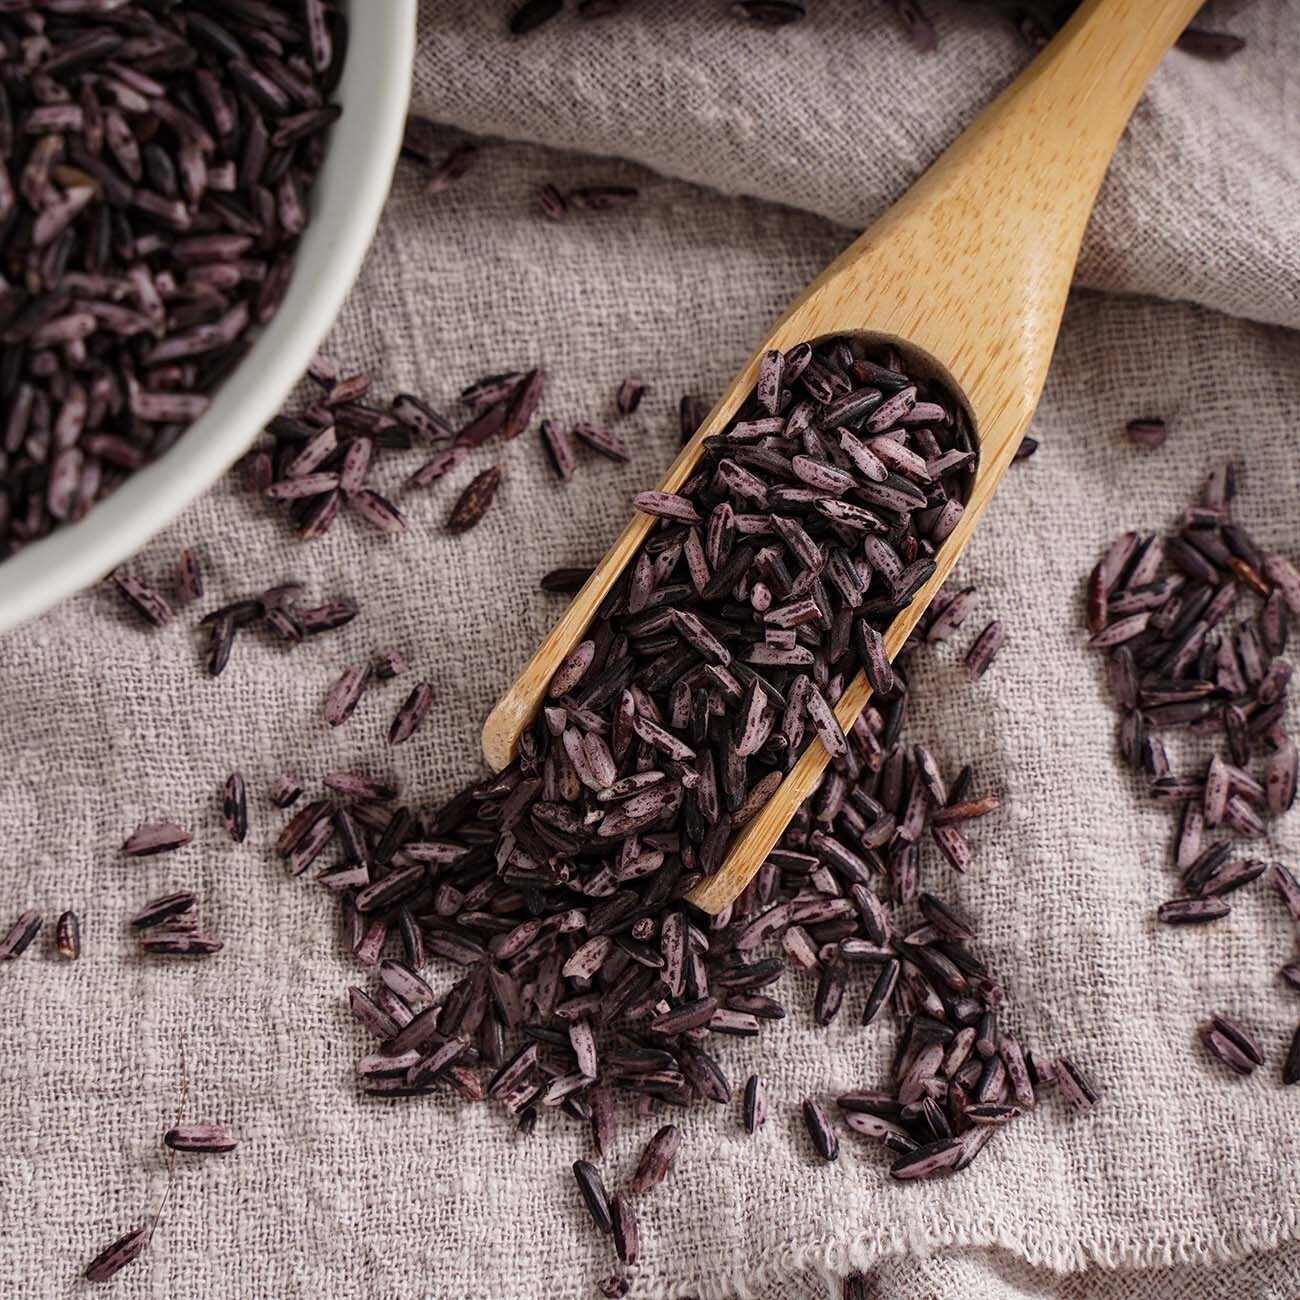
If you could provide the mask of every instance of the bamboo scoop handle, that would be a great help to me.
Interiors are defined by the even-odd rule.
[[[1115,146],[1152,71],[1198,8],[1201,0],[1086,0],[1066,27],[901,199],[805,290],[768,336],[676,460],[659,486],[673,492],[693,473],[705,439],[722,430],[755,385],[761,353],[844,332],[866,332],[919,352],[964,397],[978,434],[981,456],[965,514],[937,555],[937,571],[885,633],[889,655],[896,655],[959,556],[1029,424],[1046,376],[1086,222]],[[483,731],[484,754],[495,771],[507,766],[556,669],[581,639],[599,606],[656,521],[637,513],[488,718]],[[813,740],[770,800],[737,838],[720,870],[693,890],[691,900],[707,911],[718,912],[743,890],[819,779],[829,757],[819,740]],[[860,673],[841,697],[835,712],[847,731],[871,693]]]

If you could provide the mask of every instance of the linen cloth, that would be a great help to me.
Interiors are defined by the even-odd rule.
[[[153,1247],[111,1285],[119,1296],[587,1297],[614,1262],[583,1213],[568,1165],[590,1153],[586,1131],[556,1115],[523,1140],[497,1109],[437,1098],[392,1105],[356,1095],[350,1071],[368,1046],[346,1010],[346,985],[369,982],[339,943],[335,901],[308,880],[287,879],[269,846],[284,818],[265,795],[275,773],[362,770],[395,776],[412,804],[434,803],[477,770],[477,730],[487,709],[563,607],[536,587],[545,569],[594,561],[676,452],[679,394],[716,395],[787,300],[846,243],[855,224],[899,190],[1023,56],[1011,39],[942,10],[939,62],[923,66],[878,14],[867,57],[842,45],[852,6],[823,5],[779,41],[839,40],[828,60],[856,76],[857,110],[746,31],[728,77],[713,75],[729,48],[713,8],[646,4],[589,37],[577,24],[510,44],[463,5],[425,11],[417,102],[445,121],[640,157],[660,170],[487,138],[475,170],[436,199],[404,165],[367,265],[327,346],[348,365],[453,409],[456,391],[485,370],[540,363],[549,373],[544,415],[614,421],[613,391],[631,373],[653,385],[639,413],[616,423],[635,449],[625,467],[587,456],[572,484],[556,485],[535,436],[479,451],[442,486],[401,490],[418,457],[389,454],[375,472],[409,516],[410,535],[388,541],[349,517],[312,545],[297,543],[282,516],[226,478],[129,566],[160,585],[182,545],[201,555],[209,594],[165,631],[144,628],[107,588],[92,589],[0,642],[0,799],[9,868],[0,878],[0,913],[79,911],[86,955],[63,965],[46,935],[1,973],[8,1009],[0,1029],[0,1294],[68,1296],[88,1258],[146,1215],[165,1183],[160,1135],[175,1113],[182,1032],[191,1076],[187,1116],[224,1121],[243,1143],[230,1157],[184,1156]],[[828,1031],[811,1025],[811,988],[787,978],[788,1019],[720,1051],[733,1085],[757,1069],[769,1079],[769,1125],[747,1138],[734,1105],[671,1115],[687,1136],[671,1177],[641,1201],[643,1250],[634,1297],[833,1296],[848,1270],[867,1271],[870,1295],[1008,1300],[1193,1300],[1228,1294],[1292,1298],[1300,1259],[1294,1098],[1277,1072],[1300,1005],[1275,976],[1296,938],[1275,897],[1245,890],[1227,921],[1189,933],[1155,925],[1154,907],[1173,890],[1170,819],[1118,765],[1101,664],[1081,631],[1082,577],[1117,530],[1170,525],[1219,457],[1242,464],[1238,516],[1266,544],[1300,556],[1295,435],[1300,386],[1295,307],[1293,152],[1295,11],[1258,5],[1231,14],[1251,49],[1215,69],[1167,59],[1121,151],[1080,272],[1095,287],[1196,298],[1256,324],[1197,305],[1081,290],[1072,299],[1034,432],[1043,449],[1010,475],[955,575],[981,592],[963,635],[923,657],[909,737],[928,743],[948,772],[966,760],[1007,805],[972,832],[976,864],[964,879],[927,851],[922,880],[976,918],[987,959],[1008,985],[1011,1023],[1036,1050],[1072,1052],[1106,1092],[1096,1113],[1078,1118],[1050,1095],[957,1178],[920,1187],[891,1184],[880,1151],[846,1133],[834,1167],[813,1160],[797,1112],[801,1098],[883,1079],[893,1033],[855,1026],[864,987]],[[291,652],[245,636],[220,679],[202,675],[199,612],[292,577],[314,598],[357,595],[360,618]],[[224,952],[194,964],[139,958],[124,919],[148,896],[191,887]],[[1258,1028],[1270,1063],[1248,1082],[1229,1077],[1197,1048],[1195,1026],[1214,1007]],[[530,194],[545,181],[636,183],[639,206],[551,225],[533,211]],[[409,674],[371,689],[349,723],[333,731],[320,718],[325,691],[344,666],[390,646],[410,660]],[[500,498],[474,533],[453,539],[440,526],[464,482],[490,462],[504,466]],[[826,128],[830,145],[805,128],[793,153],[734,107],[757,58],[751,91]],[[133,862],[117,848],[139,821],[173,817],[196,833],[181,852]],[[386,726],[417,677],[434,683],[438,708],[408,745],[387,749]],[[218,823],[220,783],[237,767],[249,780],[252,832],[236,848]],[[1249,173],[1275,187],[1252,220],[1192,191],[1217,172],[1226,190]],[[959,661],[969,640],[996,615],[1010,642],[985,679],[970,684]],[[623,1185],[654,1122],[627,1117],[605,1181]],[[1167,447],[1142,453],[1123,440],[1124,420],[1150,412],[1169,420]],[[1296,861],[1300,838],[1294,814],[1246,852]],[[1187,181],[1175,220],[1144,184],[1155,164]],[[808,211],[697,187],[694,180],[804,205]],[[869,96],[885,84],[894,127]]]

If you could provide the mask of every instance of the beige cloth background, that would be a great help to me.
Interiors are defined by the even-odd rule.
[[[535,583],[548,567],[593,560],[676,450],[676,397],[719,390],[770,318],[849,237],[820,216],[709,191],[626,164],[490,140],[459,188],[431,201],[403,169],[370,259],[329,345],[350,363],[447,405],[464,382],[497,365],[544,364],[549,416],[610,418],[618,380],[639,373],[655,386],[639,414],[621,423],[636,451],[627,467],[589,458],[572,484],[556,487],[534,437],[480,450],[446,485],[414,494],[396,489],[416,458],[391,456],[380,472],[410,515],[411,535],[392,543],[345,519],[320,543],[298,545],[275,514],[225,480],[134,561],[133,571],[160,582],[183,544],[202,555],[213,603],[294,576],[314,595],[357,594],[361,618],[292,652],[246,639],[219,680],[202,676],[192,614],[161,633],[141,627],[104,588],[88,592],[0,642],[0,817],[6,845],[0,912],[79,910],[86,954],[76,966],[54,958],[48,937],[0,973],[0,1295],[75,1295],[84,1262],[143,1215],[163,1186],[159,1136],[176,1107],[176,1040],[185,1031],[191,1066],[190,1117],[224,1120],[244,1141],[231,1157],[181,1157],[175,1192],[150,1253],[112,1284],[120,1296],[586,1298],[612,1262],[583,1216],[567,1167],[588,1149],[585,1132],[556,1116],[523,1141],[496,1110],[434,1099],[392,1106],[356,1096],[350,1070],[365,1046],[344,1002],[359,967],[339,951],[334,901],[307,880],[287,880],[268,847],[282,820],[264,794],[274,773],[357,767],[398,776],[411,802],[433,802],[475,768],[477,727],[490,703],[560,609]],[[756,1067],[771,1078],[771,1121],[757,1139],[743,1135],[735,1106],[691,1114],[674,1176],[644,1200],[637,1296],[824,1297],[848,1268],[870,1269],[877,1296],[994,1300],[1198,1300],[1221,1296],[1294,1297],[1300,1249],[1295,1108],[1276,1071],[1300,1003],[1275,977],[1296,939],[1274,898],[1250,890],[1227,921],[1192,934],[1154,926],[1151,912],[1170,887],[1168,819],[1113,762],[1113,720],[1079,626],[1081,577],[1115,530],[1170,522],[1217,456],[1243,460],[1240,516],[1268,544],[1300,555],[1295,433],[1300,371],[1295,334],[1184,304],[1080,291],[1072,301],[1035,430],[1044,448],[1011,476],[960,568],[983,592],[978,616],[1004,618],[1012,643],[983,682],[966,683],[959,655],[979,624],[929,659],[913,729],[950,769],[965,759],[1010,803],[977,831],[977,867],[962,881],[931,856],[924,876],[979,919],[985,950],[1008,983],[1024,1040],[1076,1053],[1106,1090],[1104,1106],[1077,1119],[1052,1100],[1001,1136],[963,1176],[925,1188],[890,1185],[878,1152],[850,1137],[836,1166],[813,1164],[795,1110],[806,1093],[867,1084],[885,1068],[889,1030],[810,1026],[807,989],[788,982],[788,1021],[723,1053],[734,1084]],[[1294,165],[1296,11],[1259,4],[1232,16],[1252,52],[1214,71],[1172,55],[1141,112],[1088,245],[1093,284],[1197,295],[1262,319],[1295,322]],[[881,201],[960,123],[915,128],[916,98],[946,79],[955,104],[976,105],[971,77],[997,82],[1021,56],[998,36],[950,18],[933,76],[877,25],[872,62],[836,47],[856,93],[893,82],[891,153],[861,147],[884,130],[791,63],[768,65],[771,103],[850,123],[822,153],[841,173],[836,182],[730,119],[667,113],[687,65],[652,72],[673,16],[703,39],[716,30],[710,7],[646,5],[579,50],[577,26],[465,62],[467,6],[426,14],[419,93],[443,118],[469,120],[468,83],[480,86],[483,126],[506,131],[504,82],[546,119],[528,134],[561,133],[565,117],[533,97],[549,84],[574,125],[590,92],[589,148],[620,143],[591,87],[621,58],[627,99],[664,110],[663,170],[704,175],[703,142],[713,140],[714,180],[753,190],[785,171],[816,209],[851,176]],[[440,711],[410,744],[389,753],[382,738],[407,684],[377,686],[344,728],[326,728],[320,702],[341,666],[389,645],[435,684]],[[165,964],[136,957],[124,918],[146,897],[187,885],[228,948],[207,963]],[[1211,1006],[1259,1027],[1271,1065],[1248,1082],[1226,1077],[1196,1050],[1194,1026]],[[545,180],[641,184],[638,208],[551,225],[533,214],[530,192]],[[455,491],[495,458],[506,474],[499,501],[475,533],[456,541],[440,530]],[[116,849],[141,819],[177,818],[197,833],[182,853],[127,863]],[[1232,130],[1258,140],[1258,225],[1199,187],[1218,168],[1225,185],[1253,172]],[[253,790],[250,840],[232,847],[216,819],[219,784],[237,766]],[[1177,234],[1141,186],[1152,160],[1185,179]],[[1125,419],[1160,411],[1173,431],[1164,450],[1142,454],[1123,441]],[[649,1127],[628,1121],[606,1178],[626,1179]],[[713,103],[759,94],[760,70],[740,59]],[[1294,814],[1261,850],[1294,861],[1300,841]],[[627,152],[655,133],[624,111]],[[1211,107],[1185,98],[1215,84],[1231,75]],[[827,37],[820,16],[789,41]],[[1193,127],[1220,138],[1211,159]],[[782,76],[807,93],[778,95]]]

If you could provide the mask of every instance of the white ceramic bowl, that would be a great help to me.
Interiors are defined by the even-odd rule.
[[[289,289],[277,314],[237,369],[220,385],[208,410],[160,459],[133,475],[78,523],[62,528],[0,564],[0,632],[30,618],[105,575],[131,555],[216,480],[270,421],[306,368],[356,278],[385,202],[402,137],[410,88],[417,0],[352,0],[349,48],[336,98],[344,111],[332,128],[326,157],[311,196],[311,221],[303,237]]]

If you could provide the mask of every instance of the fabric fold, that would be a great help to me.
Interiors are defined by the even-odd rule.
[[[633,160],[672,177],[809,211],[855,231],[867,224],[905,190],[1032,56],[1009,22],[974,5],[934,0],[925,6],[939,32],[938,49],[926,55],[913,47],[886,4],[861,0],[815,0],[805,21],[771,31],[736,21],[722,0],[637,0],[615,16],[583,23],[569,11],[524,38],[510,38],[495,6],[427,2],[422,6],[413,109],[464,130]],[[1214,64],[1176,49],[1166,56],[1120,144],[1084,243],[1076,282],[1095,289],[1191,301],[1231,315],[1300,327],[1300,289],[1293,258],[1300,241],[1300,5],[1260,2],[1211,5],[1199,21],[1245,37],[1245,50]]]

